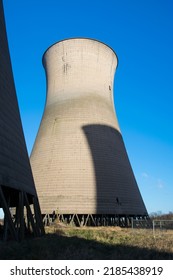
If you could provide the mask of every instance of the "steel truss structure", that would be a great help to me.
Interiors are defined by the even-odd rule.
[[[149,217],[147,215],[145,216],[139,216],[121,215],[109,214],[104,215],[96,214],[56,214],[58,215],[52,214],[53,215],[46,214],[43,219],[43,222],[46,227],[56,220],[58,222],[62,222],[68,225],[77,226],[77,227],[88,226],[114,226],[127,227],[131,227],[132,221],[134,220],[138,220],[138,221],[146,219],[145,220],[147,221]]]
[[[4,221],[3,240],[5,241],[11,238],[19,241],[23,240],[25,236],[32,235],[36,237],[40,236],[44,234],[44,228],[41,217],[40,209],[37,197],[29,194],[24,191],[17,190],[10,188],[0,186],[0,196],[1,206],[4,212]],[[16,202],[14,205],[14,197]],[[13,207],[10,206],[12,202]],[[33,216],[32,210],[35,214]]]

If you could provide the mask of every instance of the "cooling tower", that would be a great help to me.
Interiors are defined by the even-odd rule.
[[[89,217],[95,223],[104,216],[104,222],[119,217],[146,216],[147,212],[140,193],[127,155],[115,111],[113,97],[113,85],[114,75],[117,65],[117,57],[114,51],[103,43],[91,39],[75,38],[61,41],[48,48],[43,57],[43,64],[46,72],[47,84],[47,100],[41,123],[31,155],[31,164],[42,211],[45,214],[58,213],[58,217],[65,217],[68,221],[75,218],[80,223],[87,223]]]
[[[4,212],[4,239],[7,239],[10,231],[12,237],[18,240],[23,238],[25,230],[24,211],[26,208],[27,216],[27,223],[29,232],[31,228],[35,235],[39,235],[43,230],[39,205],[34,183],[27,151],[22,128],[20,116],[16,94],[10,58],[8,46],[2,1],[0,0],[0,77],[0,208],[3,208]],[[35,219],[32,217],[30,204],[34,206]],[[10,211],[12,207],[15,215],[14,220]]]

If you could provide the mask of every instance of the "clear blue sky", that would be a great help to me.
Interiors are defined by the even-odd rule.
[[[160,211],[166,213],[173,210],[173,98],[173,0],[68,0],[64,1],[52,0],[30,0],[26,1],[20,0],[4,0],[4,5],[10,50],[16,87],[28,152],[30,153],[33,145],[44,108],[46,93],[46,83],[44,71],[42,64],[42,55],[49,46],[57,41],[71,37],[87,37],[99,40],[107,44],[115,50],[119,59],[119,64],[115,78],[114,92],[116,109],[122,133],[127,150],[140,190],[149,213]]]

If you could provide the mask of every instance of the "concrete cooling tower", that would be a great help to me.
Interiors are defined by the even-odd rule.
[[[47,100],[42,120],[31,155],[31,164],[41,207],[42,214],[49,215],[53,212],[61,220],[81,225],[96,224],[126,224],[129,217],[147,217],[147,212],[140,193],[129,161],[120,130],[114,107],[113,94],[113,85],[114,75],[117,65],[117,57],[114,51],[103,43],[91,39],[75,38],[61,41],[48,48],[43,57],[43,64],[46,72],[47,84]]]
[[[22,240],[27,228],[27,233],[32,231],[37,237],[44,232],[39,205],[28,156],[22,128],[20,116],[16,94],[10,58],[8,46],[2,1],[0,0],[0,208],[3,208],[4,214],[4,233],[3,237],[6,241],[9,237],[9,236],[17,240]],[[33,217],[31,208],[34,208],[35,217]],[[13,207],[14,217],[12,216],[11,209]],[[24,210],[27,216],[24,218]],[[24,219],[28,222],[25,224]]]

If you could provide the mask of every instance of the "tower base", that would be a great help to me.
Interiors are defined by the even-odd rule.
[[[135,220],[141,221],[146,220],[146,221],[150,218],[146,215],[125,215],[105,214],[57,214],[57,215],[54,213],[50,215],[46,214],[43,219],[43,222],[45,226],[49,226],[50,224],[56,220],[58,222],[62,222],[68,225],[77,226],[77,227],[88,226],[114,226],[127,227],[131,227],[134,219]]]
[[[5,241],[9,239],[13,239],[17,241],[23,240],[25,236],[31,235],[36,237],[40,236],[44,234],[44,227],[42,222],[41,217],[40,209],[37,197],[29,194],[24,191],[22,191],[11,188],[0,186],[0,200],[1,206],[4,212],[4,221],[2,239]],[[31,207],[33,207],[33,215]]]

